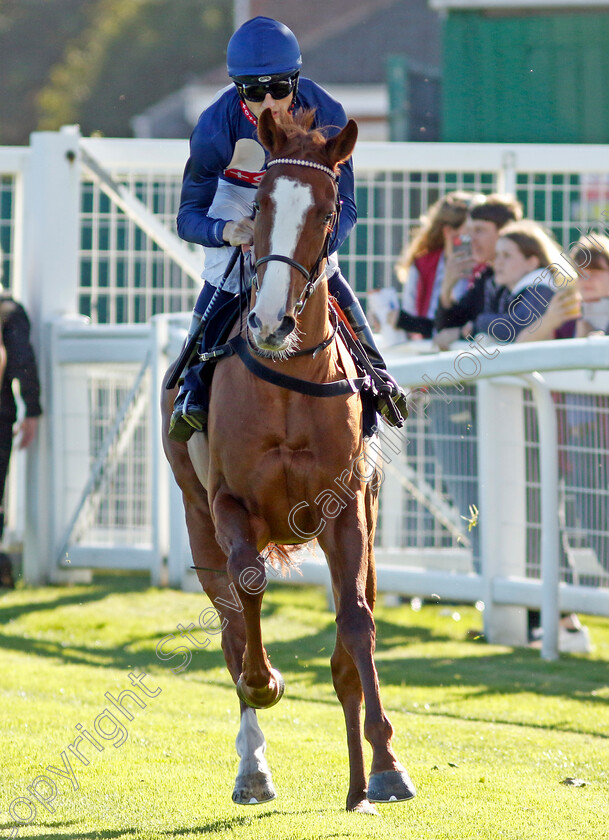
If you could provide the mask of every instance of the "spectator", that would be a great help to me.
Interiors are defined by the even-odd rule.
[[[512,223],[503,229],[497,242],[494,264],[494,277],[486,279],[482,288],[475,285],[448,310],[441,310],[436,321],[439,328],[450,326],[462,326],[461,335],[487,333],[502,344],[518,341],[540,340],[557,337],[557,331],[570,323],[566,331],[573,335],[574,327],[573,319],[580,315],[580,296],[573,282],[576,271],[561,259],[559,246],[537,224],[529,220]],[[561,278],[561,286],[556,296],[554,290],[559,284],[556,274]],[[556,300],[549,305],[555,295]]]
[[[596,233],[592,236],[584,236],[576,244],[570,254],[571,259],[580,269],[580,275],[579,286],[583,300],[582,307],[582,318],[577,322],[576,337],[584,337],[591,334],[609,333],[609,238]]]
[[[496,245],[502,228],[510,222],[522,220],[522,207],[511,195],[492,194],[475,201],[470,208],[467,227],[467,233],[471,236],[472,256],[476,266],[476,273],[474,280],[483,273],[492,274],[492,264],[494,259]],[[449,272],[445,274],[440,293],[440,301],[444,308],[450,308],[456,299],[453,295],[455,277]]]
[[[436,323],[441,329],[458,325],[467,334],[486,331],[504,343],[506,336],[512,342],[525,325],[535,324],[541,330],[541,315],[545,315],[548,301],[554,294],[548,282],[537,281],[542,269],[559,259],[559,250],[537,225],[529,222],[512,222],[504,227],[483,219],[479,231],[487,234],[476,241],[475,258],[491,260],[496,249],[495,274],[489,265],[478,270],[474,285],[450,309],[440,308]],[[450,402],[435,400],[431,412],[432,429],[437,439],[435,447],[451,497],[461,516],[466,518],[470,505],[478,506],[476,446],[477,422],[473,395],[455,387],[449,390]],[[493,199],[489,213],[498,213],[494,218],[500,221],[519,211],[511,200],[500,203]],[[477,528],[471,534],[474,560],[477,560],[479,549]],[[542,327],[549,330],[551,317],[557,317],[553,309]],[[535,292],[533,311],[528,296]],[[569,314],[559,310],[561,323]],[[479,207],[473,206],[472,220]],[[530,332],[523,330],[523,336],[528,336]]]
[[[427,216],[422,218],[422,225],[396,265],[396,273],[399,280],[404,286],[400,311],[395,322],[396,327],[404,330],[413,338],[431,338],[434,326],[434,319],[441,288],[448,278],[453,289],[466,290],[465,279],[475,266],[470,249],[462,249],[461,237],[465,232],[468,209],[474,194],[460,191],[447,194],[431,207]]]
[[[447,194],[431,207],[420,228],[396,265],[396,274],[404,286],[399,314],[396,307],[393,326],[406,331],[410,338],[431,338],[434,332],[434,318],[442,286],[448,281],[456,293],[465,291],[475,263],[470,249],[462,239],[466,226],[468,209],[475,198],[474,194],[460,191]],[[467,474],[468,470],[475,470],[475,444],[471,436],[454,438],[451,433],[451,416],[455,408],[433,399],[430,403],[430,422],[424,442],[430,482],[435,482],[436,463],[441,464],[443,484],[459,512],[468,510],[468,504],[477,502],[475,472]],[[473,533],[473,556],[477,556],[478,534]],[[430,531],[434,527],[430,514],[426,511]]]
[[[4,491],[14,437],[18,442],[19,449],[23,449],[30,445],[36,435],[38,419],[42,412],[39,400],[40,391],[36,361],[30,339],[30,323],[24,308],[11,297],[0,284],[0,326],[2,342],[6,363],[0,386],[0,541],[4,531]],[[0,552],[0,587],[14,588],[14,580],[11,562],[7,554]],[[25,416],[15,428],[17,409],[13,389],[13,380],[18,380],[20,393],[25,406]]]
[[[436,330],[435,343],[442,349],[447,349],[452,342],[462,337],[461,328],[475,317],[478,313],[491,306],[491,301],[496,293],[496,289],[492,264],[494,260],[496,245],[501,231],[508,223],[522,220],[522,208],[515,198],[509,195],[492,194],[479,201],[474,202],[470,208],[467,229],[472,241],[472,255],[476,265],[468,295],[468,310],[454,308],[458,298],[454,293],[454,284],[450,275],[446,275],[442,284],[435,322]]]

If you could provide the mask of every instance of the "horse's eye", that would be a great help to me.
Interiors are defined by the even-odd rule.
[[[260,204],[257,200],[253,202],[253,209],[256,214],[260,211]]]
[[[334,213],[332,212],[326,215],[324,220],[325,224],[329,224],[332,222],[334,215]]]

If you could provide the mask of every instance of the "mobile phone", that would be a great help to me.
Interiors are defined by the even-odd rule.
[[[460,236],[456,236],[453,240],[453,253],[458,255],[471,257],[472,253],[472,248],[471,237],[466,234]]]

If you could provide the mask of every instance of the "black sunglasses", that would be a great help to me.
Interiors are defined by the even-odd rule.
[[[279,100],[285,98],[291,94],[295,88],[296,78],[290,78],[266,83],[245,84],[236,82],[237,88],[241,96],[249,101],[258,103],[263,101],[269,92],[274,100]]]

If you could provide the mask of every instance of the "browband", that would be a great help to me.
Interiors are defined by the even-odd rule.
[[[326,166],[317,162],[297,159],[283,158],[278,158],[268,162],[267,169],[273,165],[280,164],[286,164],[304,166],[317,169],[326,173],[336,181],[339,179],[333,170]]]

